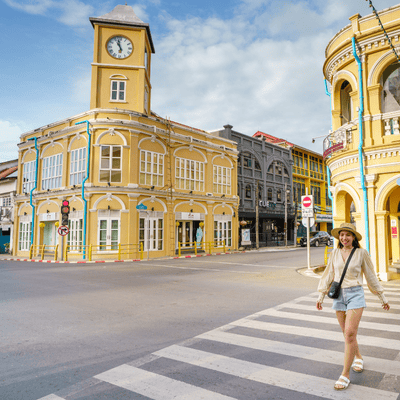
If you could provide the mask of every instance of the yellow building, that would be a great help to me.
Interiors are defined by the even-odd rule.
[[[38,251],[38,246],[47,245],[46,250],[58,248],[58,257],[62,256],[68,243],[68,259],[88,256],[89,252],[100,253],[102,258],[115,258],[120,244],[124,250],[123,258],[137,258],[140,245],[150,257],[175,256],[180,242],[185,247],[194,247],[193,242],[202,242],[204,251],[204,243],[211,243],[220,248],[224,242],[227,249],[236,249],[238,241],[237,208],[237,152],[235,142],[216,137],[204,131],[163,119],[151,111],[151,58],[154,48],[149,27],[138,18],[130,6],[119,5],[111,12],[101,17],[90,19],[94,29],[94,59],[92,65],[91,108],[86,112],[23,134],[19,146],[19,181],[16,199],[15,234],[15,254],[27,257],[32,243]],[[62,223],[60,210],[63,199],[69,201],[69,234],[64,238],[57,233]]]
[[[293,182],[295,201],[297,208],[297,218],[300,223],[302,217],[301,212],[301,196],[308,194],[312,194],[314,201],[314,206],[315,224],[313,230],[330,232],[332,228],[332,203],[328,191],[328,179],[326,169],[326,165],[322,155],[294,144],[292,149],[293,167]],[[306,234],[306,228],[301,224],[299,224],[297,234],[298,238]]]
[[[400,5],[378,12],[373,8],[374,13],[365,17],[357,15],[350,17],[351,23],[333,37],[326,48],[326,60],[323,68],[324,76],[331,85],[332,133],[324,140],[324,155],[329,157],[327,163],[331,171],[332,183],[334,227],[344,222],[354,221],[363,236],[362,245],[370,252],[380,278],[385,281],[400,276],[390,267],[400,259],[399,232],[400,202],[400,133],[399,128],[400,106],[400,94],[399,90],[400,66],[398,59]]]

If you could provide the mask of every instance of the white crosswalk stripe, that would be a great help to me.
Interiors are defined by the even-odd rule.
[[[357,338],[362,350],[369,349],[364,356],[365,372],[357,376],[346,391],[335,391],[332,386],[340,374],[343,363],[343,334],[340,329],[334,312],[330,307],[333,301],[327,297],[324,302],[324,309],[319,312],[315,309],[316,292],[262,311],[199,335],[184,344],[170,346],[155,352],[147,358],[117,367],[95,376],[100,384],[107,385],[107,390],[120,389],[137,395],[156,400],[191,400],[204,399],[209,400],[248,399],[251,392],[265,386],[265,396],[257,394],[257,399],[268,399],[272,390],[281,390],[276,398],[296,399],[296,393],[301,394],[303,399],[313,395],[325,399],[399,400],[400,362],[400,290],[389,287],[385,294],[391,304],[391,311],[378,310],[381,306],[377,298],[366,291],[367,308],[364,312]],[[240,387],[243,392],[228,390],[235,380],[240,380]],[[40,400],[53,400],[67,398],[50,395]],[[209,376],[215,377],[219,383],[214,385]],[[288,391],[288,397],[282,396],[283,391]],[[83,393],[82,398],[92,398]],[[372,375],[374,383],[368,382]],[[281,359],[285,362],[274,362]]]

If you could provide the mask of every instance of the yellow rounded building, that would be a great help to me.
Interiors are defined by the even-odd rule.
[[[363,17],[357,14],[349,18],[351,23],[336,34],[329,43],[326,49],[326,58],[323,68],[324,77],[331,86],[330,92],[332,116],[332,131],[324,141],[324,155],[331,173],[331,192],[333,196],[333,219],[335,228],[344,222],[354,222],[363,236],[362,245],[368,250],[376,266],[379,277],[385,281],[400,277],[399,271],[395,268],[400,256],[399,222],[400,218],[400,131],[399,123],[400,111],[400,41],[400,5],[377,12],[373,7],[373,14]]]

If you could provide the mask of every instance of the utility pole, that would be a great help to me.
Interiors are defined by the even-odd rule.
[[[256,230],[255,228],[256,234],[256,248],[259,249],[259,183],[257,180],[256,185],[255,199],[256,213]]]
[[[297,224],[297,218],[298,198],[298,191],[296,186],[294,187],[295,203],[295,212],[294,229],[294,245],[296,248],[297,244],[297,229],[298,231]]]
[[[287,199],[288,195],[287,190],[287,185],[285,182],[285,188],[284,192],[285,200],[285,219],[284,224],[285,242],[285,247],[287,247]]]

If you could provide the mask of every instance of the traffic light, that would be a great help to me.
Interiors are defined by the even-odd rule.
[[[64,226],[68,226],[68,220],[70,209],[68,200],[64,200],[62,201],[61,212],[62,218],[61,225]]]

